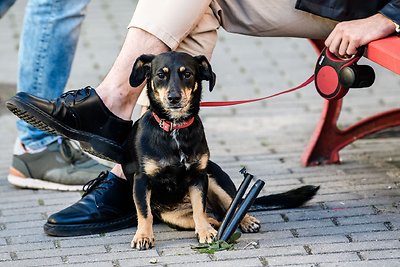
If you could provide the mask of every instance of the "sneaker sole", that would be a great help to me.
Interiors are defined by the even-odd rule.
[[[6,104],[7,108],[14,114],[23,120],[35,127],[46,132],[63,136],[80,142],[83,150],[93,155],[109,161],[120,163],[123,161],[123,150],[121,146],[114,142],[101,136],[86,132],[77,130],[66,125],[59,121],[32,105],[23,102],[18,96],[15,96],[7,101]]]
[[[125,217],[100,223],[81,224],[67,225],[54,224],[47,222],[43,228],[45,233],[51,236],[67,237],[72,236],[77,236],[98,234],[110,232],[128,228],[132,227],[137,225],[137,221],[136,212],[126,216]]]
[[[58,190],[56,191],[82,191],[83,187],[83,185],[68,185],[55,183],[41,180],[32,178],[24,178],[9,174],[7,178],[9,183],[15,186],[20,188],[35,189]]]

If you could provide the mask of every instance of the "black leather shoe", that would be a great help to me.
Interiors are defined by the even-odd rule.
[[[6,102],[7,108],[20,118],[31,124],[35,127],[48,132],[62,135],[75,140],[80,141],[82,148],[86,151],[99,157],[119,163],[123,161],[123,144],[132,126],[132,121],[126,121],[116,116],[106,107],[93,88],[87,87],[83,89],[69,91],[63,94],[58,98],[51,101],[36,97],[24,92],[20,92]]]
[[[84,187],[85,192],[81,200],[70,206],[50,216],[44,226],[44,230],[46,234],[54,236],[74,236],[95,234],[108,232],[127,228],[137,224],[136,211],[132,195],[132,190],[129,182],[116,176],[110,172],[102,172],[99,177],[87,183]]]

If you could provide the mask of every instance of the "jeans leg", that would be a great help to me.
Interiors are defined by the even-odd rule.
[[[0,18],[2,18],[5,14],[16,1],[17,0],[0,0]]]
[[[63,92],[69,76],[79,36],[81,24],[84,18],[86,7],[90,0],[29,0],[26,10],[20,42],[18,80],[18,91],[23,91],[43,98],[52,99],[60,96]],[[42,148],[55,140],[57,137],[39,130],[20,120],[17,123],[17,128],[19,132],[19,138],[24,145],[33,150]]]

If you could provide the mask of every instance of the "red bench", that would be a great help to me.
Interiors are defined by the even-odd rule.
[[[377,114],[362,120],[352,125],[345,129],[339,129],[337,123],[340,113],[342,105],[342,99],[334,101],[325,100],[320,120],[317,125],[307,146],[302,156],[301,161],[304,166],[338,163],[340,162],[339,153],[340,149],[360,138],[372,133],[388,128],[400,125],[400,109],[395,109]],[[387,38],[371,42],[367,47],[364,56],[370,60],[400,75],[400,37],[392,36]],[[324,46],[323,40],[310,40],[319,53]]]

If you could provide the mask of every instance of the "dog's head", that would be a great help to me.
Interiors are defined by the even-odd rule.
[[[132,87],[137,87],[147,78],[147,90],[150,102],[150,108],[159,115],[164,116],[172,120],[180,120],[197,114],[199,110],[202,86],[201,85],[202,80],[209,81],[209,89],[211,92],[215,84],[215,76],[208,61],[205,56],[197,56],[193,57],[188,54],[179,52],[169,52],[158,55],[142,55],[135,61],[129,82]]]

